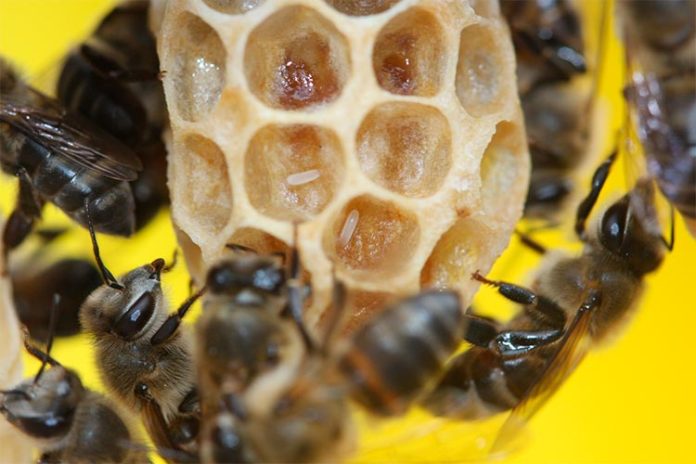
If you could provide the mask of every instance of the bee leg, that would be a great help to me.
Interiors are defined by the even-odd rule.
[[[186,314],[190,308],[195,302],[206,290],[205,286],[203,288],[185,300],[177,310],[166,319],[150,339],[150,343],[154,346],[164,343],[170,339],[176,332]]]
[[[531,290],[511,283],[500,281],[492,281],[482,276],[477,272],[472,275],[473,279],[488,285],[496,287],[501,295],[514,302],[525,305],[525,309],[531,317],[537,319],[553,328],[564,328],[566,321],[566,316],[564,311],[553,301],[542,295],[538,295]]]
[[[172,450],[176,449],[169,432],[169,429],[159,404],[155,398],[151,394],[148,386],[144,383],[138,383],[135,387],[134,392],[135,396],[143,402],[143,412],[142,416],[144,420],[146,429],[157,449],[163,448]]]
[[[560,329],[552,330],[530,331],[505,331],[498,334],[493,341],[493,345],[498,353],[504,357],[514,357],[522,355],[540,347],[550,344],[560,339],[563,335],[564,331]]]
[[[299,331],[306,348],[310,352],[316,351],[316,345],[305,325],[303,318],[304,300],[303,295],[304,291],[304,287],[301,281],[301,274],[299,254],[297,246],[297,225],[294,226],[294,244],[290,253],[290,269],[289,273],[290,277],[287,282],[288,286],[288,304],[287,308]]]
[[[332,271],[333,279],[332,300],[331,309],[329,313],[329,320],[326,326],[321,344],[321,348],[325,355],[329,353],[334,337],[342,325],[343,317],[345,313],[346,305],[346,288],[344,283],[336,278],[334,269]]]
[[[3,232],[3,245],[5,256],[13,249],[20,245],[30,233],[36,220],[41,217],[41,211],[44,204],[37,195],[31,183],[31,180],[25,168],[21,167],[17,170],[17,176],[19,180],[19,187],[17,200],[15,209],[11,214],[6,223]]]
[[[586,221],[596,202],[609,174],[611,167],[617,156],[616,148],[605,161],[597,168],[592,177],[590,190],[588,194],[579,205],[576,212],[575,232],[581,241],[585,241],[586,237],[585,232]]]
[[[247,246],[235,243],[227,243],[229,244],[225,244],[225,248],[229,249],[236,253],[241,253],[254,254],[254,255],[258,254],[257,251],[252,248],[248,247]]]
[[[467,342],[477,346],[486,348],[495,338],[500,332],[501,324],[491,318],[476,315],[469,313],[465,313],[466,329],[463,339]]]
[[[546,247],[534,239],[528,234],[517,229],[515,229],[515,233],[518,237],[521,243],[533,251],[541,255],[543,255],[548,251]]]

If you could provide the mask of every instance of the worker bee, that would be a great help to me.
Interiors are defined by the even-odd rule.
[[[690,0],[665,1],[619,2],[623,23],[622,29],[628,68],[628,82],[624,93],[631,107],[630,116],[634,129],[640,139],[646,160],[648,174],[652,175],[664,196],[682,215],[692,234],[696,236],[696,90],[696,4]]]
[[[671,244],[662,235],[655,205],[655,189],[650,177],[641,178],[631,190],[605,210],[593,235],[585,233],[585,222],[595,203],[614,159],[614,154],[595,171],[590,192],[577,209],[576,229],[585,247],[579,257],[550,256],[535,280],[531,290],[505,282],[491,281],[477,274],[473,278],[493,286],[507,298],[525,306],[514,318],[504,325],[481,317],[466,335],[473,347],[454,358],[439,384],[423,403],[435,413],[468,420],[481,418],[512,409],[512,413],[501,430],[493,450],[499,450],[555,391],[580,362],[588,349],[614,336],[622,324],[629,320],[640,298],[644,277],[658,268]],[[543,247],[537,243],[537,249],[543,251]]]
[[[591,112],[596,76],[589,92],[584,78],[588,75],[588,64],[585,57],[584,42],[585,29],[576,10],[568,0],[541,1],[537,0],[504,0],[501,4],[501,10],[510,27],[517,60],[518,89],[524,114],[532,165],[532,172],[525,207],[525,217],[553,222],[574,189],[573,174],[586,157],[590,138],[590,119],[586,116]]]
[[[166,183],[166,152],[161,135],[167,121],[167,116],[155,40],[148,26],[149,1],[136,0],[120,3],[101,21],[90,38],[69,53],[64,63],[57,85],[57,97],[69,110],[90,119],[100,127],[122,141],[137,153],[144,167],[137,179],[130,182],[135,200],[136,230],[141,228],[169,201]]]
[[[133,196],[127,182],[136,179],[141,163],[131,150],[88,120],[68,111],[57,102],[27,85],[8,62],[0,58],[0,166],[4,172],[19,177],[19,192],[16,208],[8,219],[3,232],[3,241],[6,252],[20,244],[30,231],[35,220],[40,217],[44,202],[51,201],[75,221],[83,226],[87,224],[86,210],[90,208],[95,228],[104,233],[127,236],[133,232],[135,225]]]
[[[52,295],[59,293],[61,298],[58,310],[59,318],[56,324],[55,336],[69,336],[78,333],[80,329],[78,313],[81,305],[90,293],[101,284],[100,274],[92,263],[83,259],[73,258],[64,258],[48,264],[35,265],[36,263],[27,264],[18,268],[14,267],[10,271],[15,307],[21,323],[27,327],[32,338],[44,342],[48,336],[47,330],[50,314],[49,310]]]
[[[144,445],[136,440],[125,420],[107,398],[84,387],[76,372],[63,366],[50,356],[51,337],[46,352],[31,345],[25,340],[27,351],[43,363],[34,378],[26,380],[10,390],[0,392],[0,412],[15,428],[35,440],[42,453],[39,462],[85,462],[140,463],[148,461]]]
[[[160,275],[166,269],[164,260],[160,258],[126,273],[117,281],[102,263],[93,229],[89,227],[97,261],[105,283],[90,295],[80,309],[80,321],[83,328],[92,338],[98,361],[99,374],[108,391],[120,402],[134,412],[139,413],[149,434],[158,450],[184,460],[195,453],[199,414],[194,362],[188,330],[179,323],[200,294],[196,293],[188,299],[172,314],[168,314],[160,283]]]

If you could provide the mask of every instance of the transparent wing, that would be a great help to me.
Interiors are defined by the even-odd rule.
[[[559,343],[559,348],[546,365],[537,382],[533,384],[521,402],[514,408],[506,421],[501,428],[490,452],[497,453],[508,447],[530,419],[548,400],[552,396],[575,369],[587,352],[589,344],[586,338],[589,330],[592,311],[580,309],[571,323],[566,333]]]
[[[3,101],[0,105],[0,120],[6,122],[33,140],[60,156],[81,166],[113,179],[128,181],[135,180],[142,167],[140,160],[133,151],[89,121],[76,115],[56,110],[51,104],[45,108],[18,104],[11,101]]]

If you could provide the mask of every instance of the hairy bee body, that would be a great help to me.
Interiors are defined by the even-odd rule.
[[[547,368],[571,337],[587,336],[578,349],[583,350],[613,337],[631,317],[642,292],[644,276],[660,266],[667,248],[660,235],[654,203],[654,190],[649,179],[644,179],[628,194],[608,208],[603,215],[597,236],[585,239],[584,249],[579,257],[550,256],[532,286],[532,293],[504,283],[497,283],[505,296],[519,302],[526,298],[528,302],[512,320],[495,328],[495,334],[476,341],[477,345],[457,356],[448,367],[447,372],[425,403],[434,413],[470,420],[482,418],[516,407],[527,398],[546,373]],[[592,303],[584,333],[571,333],[576,328],[572,324],[591,296]]]
[[[58,365],[50,368],[36,381],[28,379],[11,390],[0,393],[0,411],[11,424],[36,441],[42,454],[39,462],[54,462],[89,463],[98,462],[121,463],[137,463],[148,462],[143,445],[135,439],[125,420],[106,397],[84,388],[76,372]]]

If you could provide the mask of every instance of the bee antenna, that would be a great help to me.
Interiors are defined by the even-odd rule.
[[[34,379],[34,384],[36,384],[39,380],[44,371],[49,359],[53,344],[57,322],[57,317],[59,310],[59,306],[61,299],[60,294],[54,293],[53,297],[49,323],[49,330],[47,343],[43,358],[42,363]]]
[[[113,275],[104,264],[101,258],[98,244],[90,212],[88,199],[85,199],[84,203],[90,236],[96,261],[104,283],[112,288],[119,290],[123,290],[123,286],[119,284]]]
[[[21,396],[27,401],[31,400],[31,397],[26,391],[18,389],[12,389],[10,390],[0,390],[0,394],[5,395],[16,395]]]

